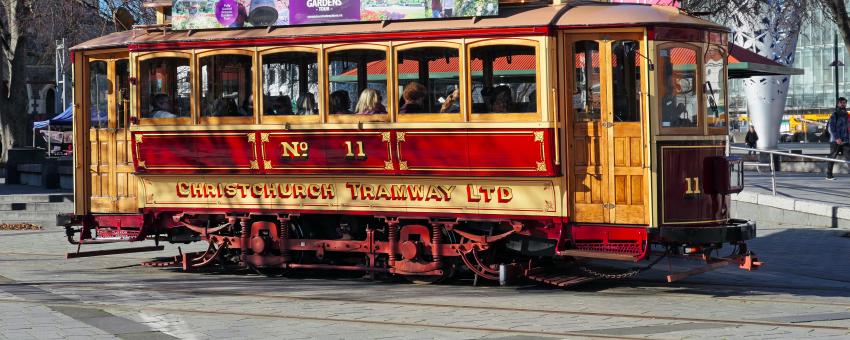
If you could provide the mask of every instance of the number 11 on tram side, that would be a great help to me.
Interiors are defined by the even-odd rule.
[[[175,265],[194,271],[214,263],[216,268],[250,268],[265,274],[304,269],[345,270],[404,277],[415,281],[436,282],[462,274],[494,280],[514,275],[565,287],[595,279],[633,276],[665,257],[696,259],[704,264],[666,276],[670,282],[729,263],[750,271],[760,265],[745,244],[756,235],[754,222],[730,218],[730,196],[743,188],[742,163],[728,156],[727,74],[728,28],[659,6],[592,3],[559,3],[502,4],[496,16],[214,29],[180,30],[168,23],[171,7],[156,3],[161,24],[106,35],[74,47],[75,103],[75,214],[65,216],[68,241],[81,246],[69,258],[161,249],[160,242],[201,242],[206,250],[147,265]],[[89,250],[88,244],[145,241],[157,245],[114,250]],[[601,271],[591,266],[602,261],[624,269]],[[721,248],[730,249],[728,257],[717,257]]]

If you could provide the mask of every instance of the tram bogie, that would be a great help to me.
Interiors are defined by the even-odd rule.
[[[739,251],[723,261],[759,266],[744,243],[755,236],[755,223],[730,219],[730,195],[743,188],[741,162],[727,156],[726,73],[726,28],[654,6],[559,4],[506,7],[502,15],[473,21],[446,20],[441,28],[430,22],[386,22],[381,25],[333,24],[335,34],[309,34],[301,27],[241,29],[239,38],[225,31],[175,32],[119,32],[75,47],[76,209],[67,227],[69,240],[78,243],[157,240],[175,243],[206,242],[208,250],[174,259],[187,270],[213,264],[266,271],[274,269],[325,269],[388,273],[422,281],[440,281],[461,270],[495,281],[506,269],[527,277],[565,285],[587,281],[579,276],[554,280],[553,265],[599,260],[639,262],[677,255],[713,260],[710,252],[731,243]],[[619,22],[629,12],[629,22]]]

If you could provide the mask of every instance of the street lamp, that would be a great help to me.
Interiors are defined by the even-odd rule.
[[[843,67],[845,64],[838,59],[838,34],[834,32],[834,43],[833,48],[834,60],[828,66],[833,67],[834,73],[834,83],[835,99],[835,103],[837,103],[839,96],[840,98],[839,89],[839,67]]]

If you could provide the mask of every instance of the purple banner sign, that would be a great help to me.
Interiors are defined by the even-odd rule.
[[[360,21],[360,0],[291,0],[290,5],[290,24],[296,25],[301,24],[309,24],[339,22]]]

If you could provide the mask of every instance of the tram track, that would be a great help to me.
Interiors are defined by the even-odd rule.
[[[712,318],[688,317],[619,313],[548,309],[537,309],[461,304],[432,303],[391,300],[378,300],[374,299],[307,296],[299,296],[223,290],[205,290],[165,287],[144,287],[144,292],[152,292],[181,294],[199,297],[211,297],[234,296],[278,300],[342,303],[355,303],[384,306],[400,306],[420,308],[440,308],[453,310],[497,311],[511,313],[523,313],[608,318],[621,318],[639,320],[725,324],[740,326],[758,326],[816,330],[850,331],[850,327],[768,321]],[[102,289],[75,286],[74,289],[97,291]],[[167,312],[168,307],[154,307]],[[191,311],[178,308],[172,309],[176,312],[181,311]],[[293,318],[307,318],[303,316],[293,316]],[[576,334],[555,334],[558,335],[580,335]],[[122,286],[125,290],[132,287]],[[253,316],[250,313],[243,316]],[[583,332],[581,336],[587,336]]]

